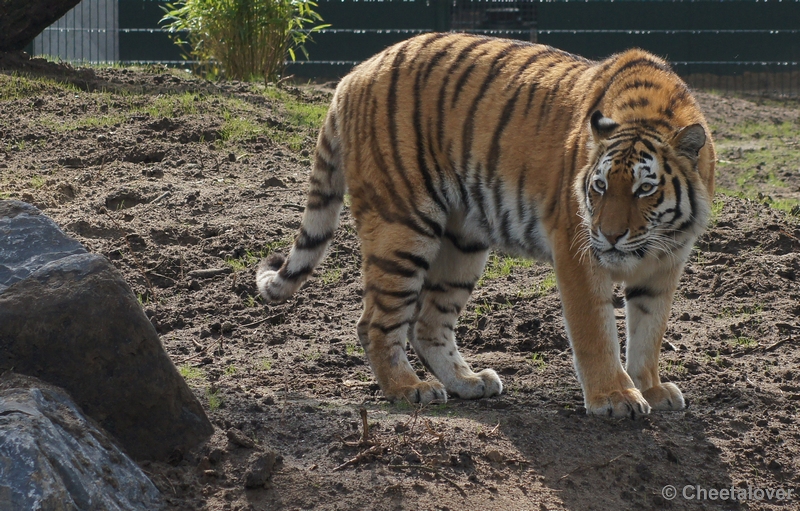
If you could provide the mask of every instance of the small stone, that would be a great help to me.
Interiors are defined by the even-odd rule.
[[[213,448],[215,449],[212,449],[208,456],[209,461],[214,464],[218,463],[222,458],[224,452],[222,449],[218,448]]]
[[[274,472],[275,466],[278,459],[276,453],[270,451],[265,453],[258,454],[251,457],[250,465],[245,475],[244,484],[245,488],[255,488],[264,486]]]
[[[236,155],[233,153],[229,153],[228,158],[229,161],[231,162],[235,162],[236,160]]]
[[[486,453],[486,458],[493,462],[498,463],[503,462],[504,460],[504,456],[499,451],[495,450],[490,451]]]
[[[241,447],[248,448],[253,448],[255,444],[252,439],[248,437],[240,430],[236,428],[230,428],[226,433],[227,437],[231,443]]]

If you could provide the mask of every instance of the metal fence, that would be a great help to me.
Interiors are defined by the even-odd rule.
[[[544,43],[591,58],[600,58],[636,45],[669,59],[675,70],[695,87],[733,91],[764,92],[781,95],[800,96],[800,0],[769,2],[753,0],[592,0],[579,2],[535,0],[318,0],[318,10],[331,28],[314,35],[314,43],[306,44],[312,59],[290,63],[288,72],[302,78],[332,79],[346,74],[353,65],[394,43],[420,33],[436,31],[461,31]],[[166,0],[86,0],[38,37],[32,49],[35,54],[47,54],[74,61],[100,62],[186,64],[178,49],[158,26]]]
[[[68,61],[81,61],[97,63],[114,62],[119,61],[119,51],[118,0],[84,0],[47,29],[34,40],[32,51],[36,55],[52,55]]]

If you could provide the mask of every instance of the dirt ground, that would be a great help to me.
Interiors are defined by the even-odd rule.
[[[800,211],[789,212],[800,197],[800,107],[797,102],[754,100],[697,93],[717,140],[720,161],[718,183],[728,194],[717,194],[712,224],[698,244],[676,295],[662,354],[663,378],[680,386],[690,404],[684,412],[656,413],[638,420],[613,420],[585,415],[550,266],[495,257],[456,329],[465,357],[477,368],[492,367],[502,376],[506,390],[501,397],[477,401],[456,400],[420,409],[382,399],[354,333],[360,307],[359,245],[347,210],[328,257],[305,288],[286,304],[265,306],[257,296],[253,278],[258,258],[286,247],[299,224],[316,133],[279,99],[322,108],[330,98],[330,87],[286,86],[279,91],[245,83],[212,83],[166,69],[78,69],[14,55],[0,56],[0,196],[33,203],[93,251],[107,256],[127,278],[161,336],[166,349],[204,406],[217,431],[208,443],[168,463],[143,463],[170,510],[375,509],[461,510],[800,509]],[[624,344],[623,310],[619,309],[619,329]]]

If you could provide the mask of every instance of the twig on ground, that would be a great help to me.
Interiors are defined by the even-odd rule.
[[[577,472],[585,470],[590,468],[597,469],[603,468],[607,466],[621,458],[626,456],[630,456],[630,453],[623,453],[603,463],[594,465],[581,465],[560,477],[559,480],[560,481],[572,475]]]
[[[782,339],[764,348],[764,352],[772,351],[776,349],[786,343],[794,339],[793,336],[791,336],[784,339]]]
[[[343,469],[349,466],[357,464],[365,460],[371,456],[376,455],[382,454],[384,448],[380,445],[373,445],[373,446],[340,465],[334,468],[333,471],[338,471]]]
[[[367,411],[365,407],[360,407],[359,411],[361,416],[362,422],[362,437],[361,442],[365,445],[369,443],[369,428],[367,416]]]

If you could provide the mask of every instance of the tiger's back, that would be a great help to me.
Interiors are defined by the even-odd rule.
[[[655,407],[674,408],[683,402],[678,390],[661,384],[652,366],[655,343],[659,346],[677,280],[692,243],[704,227],[713,186],[714,152],[703,117],[685,85],[660,59],[636,49],[597,63],[546,46],[458,34],[429,34],[395,45],[355,68],[338,86],[317,144],[317,157],[310,181],[309,200],[299,235],[287,260],[272,260],[258,272],[259,289],[268,300],[284,300],[302,284],[322,257],[337,224],[345,189],[351,194],[351,209],[362,244],[364,283],[364,310],[357,332],[381,387],[388,397],[426,402],[452,395],[469,398],[500,394],[502,385],[494,370],[473,372],[457,351],[454,335],[455,322],[480,275],[490,247],[554,262],[567,325],[588,410],[600,413],[646,413],[650,406],[642,393],[652,392]],[[630,377],[620,365],[610,297],[616,280],[635,290],[655,274],[665,276],[658,289],[630,296],[628,318],[652,331],[627,358],[645,368]],[[441,383],[420,381],[405,358],[405,339]],[[633,301],[653,298],[658,304],[633,307]],[[653,237],[650,249],[643,240]],[[612,249],[603,250],[613,237]]]

